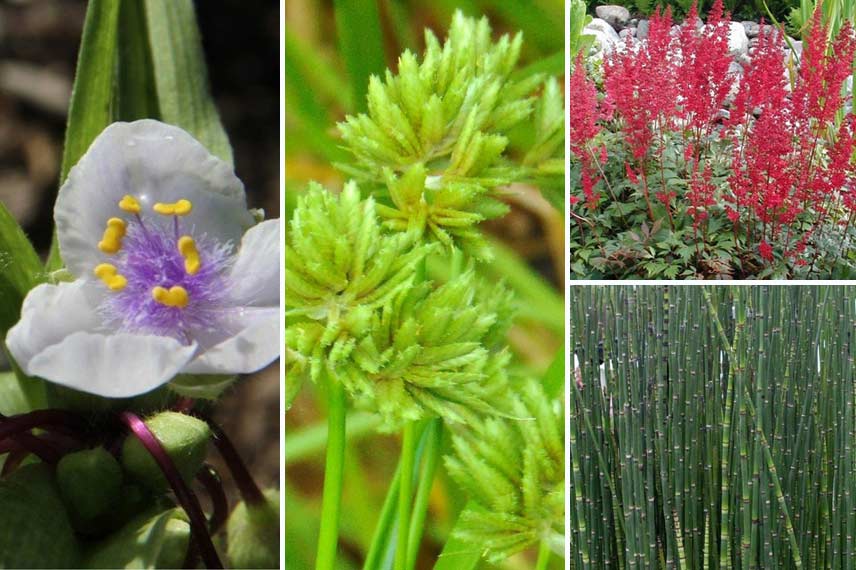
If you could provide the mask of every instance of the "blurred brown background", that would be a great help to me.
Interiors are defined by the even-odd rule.
[[[0,2],[0,199],[14,214],[43,256],[47,253],[53,228],[52,213],[56,194],[67,110],[86,6],[84,0],[9,0]],[[280,216],[279,141],[279,3],[259,0],[198,2],[196,7],[208,65],[211,88],[234,149],[237,174],[246,186],[250,206],[264,208],[269,218]],[[218,406],[217,415],[262,486],[279,484],[279,363],[243,380]]]

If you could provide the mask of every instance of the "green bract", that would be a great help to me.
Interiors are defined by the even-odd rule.
[[[304,376],[317,380],[324,374],[341,383],[360,404],[381,414],[386,428],[398,427],[402,421],[437,415],[453,421],[471,420],[474,412],[492,409],[486,402],[495,386],[503,384],[508,355],[497,349],[511,320],[511,294],[502,286],[488,288],[476,279],[472,270],[438,287],[424,279],[423,260],[433,248],[410,232],[389,232],[378,222],[372,198],[362,200],[353,182],[337,197],[315,186],[297,204],[286,244],[286,315],[290,322],[286,329],[288,398],[292,398]]]
[[[492,386],[503,381],[507,357],[504,352],[494,353],[488,342],[496,332],[498,320],[492,299],[481,297],[473,272],[468,272],[453,280],[434,289],[429,282],[421,283],[373,314],[368,334],[358,342],[347,366],[341,366],[336,375],[363,405],[380,413],[387,427],[400,427],[401,422],[436,415],[453,422],[476,422],[475,412],[489,413],[492,409],[488,402]],[[497,299],[508,299],[501,285],[495,293]]]
[[[483,549],[486,557],[493,561],[498,562],[541,541],[548,543],[558,554],[564,550],[564,484],[563,407],[559,401],[549,399],[540,384],[528,380],[521,388],[518,397],[509,405],[515,418],[492,417],[485,420],[480,427],[461,431],[453,436],[454,454],[446,458],[446,465],[451,475],[469,494],[476,506],[464,511],[457,526],[458,537]]]
[[[359,338],[366,334],[373,310],[389,303],[395,296],[413,286],[418,266],[430,250],[430,246],[416,244],[413,234],[385,234],[375,214],[375,204],[372,198],[361,200],[356,184],[349,183],[338,197],[315,185],[300,199],[292,220],[286,243],[286,320],[287,380],[292,381],[306,372],[317,381],[324,362],[334,369],[338,362],[347,358]]]
[[[519,80],[510,78],[520,54],[522,35],[504,36],[493,43],[488,20],[465,18],[459,11],[454,17],[448,38],[442,45],[430,29],[425,32],[426,49],[421,62],[408,50],[400,56],[397,75],[387,70],[385,78],[371,77],[368,94],[368,114],[347,117],[339,126],[344,141],[355,162],[341,168],[359,180],[388,187],[395,206],[378,209],[391,228],[416,229],[448,246],[459,245],[478,258],[489,258],[489,251],[481,235],[471,227],[482,220],[504,215],[508,208],[494,197],[496,187],[552,171],[541,164],[561,147],[563,119],[559,90],[549,81],[540,105],[534,93],[544,79],[538,74]],[[538,113],[549,125],[539,125],[534,151],[524,167],[505,159],[508,130],[531,117],[537,104],[543,112],[545,100],[552,110],[558,101],[559,113]]]

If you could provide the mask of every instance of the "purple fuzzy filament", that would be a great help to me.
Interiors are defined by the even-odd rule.
[[[98,311],[107,321],[123,331],[172,337],[187,344],[198,335],[207,336],[214,335],[225,326],[232,311],[228,304],[229,284],[226,274],[232,262],[233,248],[229,245],[222,245],[204,236],[197,236],[195,242],[202,264],[194,274],[187,273],[184,259],[177,246],[179,235],[170,224],[161,224],[156,220],[147,220],[144,227],[142,220],[130,220],[120,252],[113,259],[118,273],[126,278],[128,284],[120,291],[109,293]],[[152,290],[156,287],[168,288],[179,286],[186,290],[189,300],[186,307],[167,306],[152,299]]]
[[[198,547],[204,564],[209,568],[223,568],[222,564],[209,534],[205,517],[197,498],[184,481],[171,459],[159,441],[142,420],[136,415],[130,412],[122,412],[119,416],[122,422],[127,425],[157,463],[173,490],[177,499],[186,512],[190,521],[192,534]]]

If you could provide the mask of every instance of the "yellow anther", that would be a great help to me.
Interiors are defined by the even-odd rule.
[[[174,203],[157,203],[153,206],[153,210],[157,213],[164,215],[169,215],[184,216],[189,214],[192,209],[192,204],[189,200],[181,199]]]
[[[180,253],[185,260],[185,269],[188,274],[194,275],[199,271],[201,264],[199,254],[192,237],[188,236],[182,236],[178,241],[178,249]]]
[[[121,249],[121,242],[126,232],[126,224],[121,218],[110,218],[107,223],[107,226],[103,234],[102,239],[98,244],[98,248],[103,252],[109,254],[114,254]]]
[[[94,273],[111,291],[119,291],[125,288],[127,284],[127,279],[123,276],[117,273],[116,267],[108,263],[104,263],[97,265],[94,269]]]
[[[126,195],[119,201],[119,208],[126,212],[136,214],[140,214],[141,208],[139,201],[131,195]]]
[[[166,306],[182,308],[186,307],[189,302],[189,296],[187,292],[183,287],[175,285],[167,289],[158,285],[152,289],[152,296],[155,301]]]

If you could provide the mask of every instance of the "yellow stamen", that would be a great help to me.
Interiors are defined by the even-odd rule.
[[[120,209],[126,212],[134,214],[140,214],[141,208],[139,201],[131,195],[125,195],[118,204]]]
[[[192,209],[192,204],[189,200],[181,199],[174,203],[156,203],[153,207],[154,211],[162,215],[169,215],[184,216],[189,214]]]
[[[121,242],[126,232],[126,224],[121,218],[110,218],[107,222],[107,226],[103,234],[102,239],[98,244],[98,248],[103,252],[109,254],[116,254],[121,248]]]
[[[152,296],[155,301],[166,306],[182,308],[186,307],[189,302],[189,296],[187,292],[183,287],[175,285],[167,289],[158,285],[152,289]]]
[[[189,236],[182,236],[178,241],[178,249],[180,253],[185,260],[185,270],[190,275],[195,275],[199,270],[201,266],[201,262],[198,251],[195,245],[193,238]]]
[[[94,269],[94,273],[112,291],[121,291],[127,284],[127,279],[122,275],[117,273],[116,267],[108,263],[103,263],[98,265]]]

